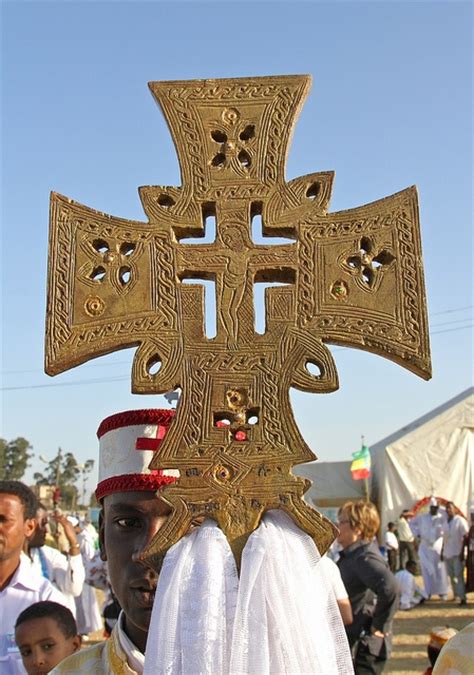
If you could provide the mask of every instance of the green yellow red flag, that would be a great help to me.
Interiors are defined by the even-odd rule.
[[[351,467],[352,480],[359,480],[368,478],[371,474],[371,458],[369,448],[363,444],[360,450],[351,454],[353,459]]]

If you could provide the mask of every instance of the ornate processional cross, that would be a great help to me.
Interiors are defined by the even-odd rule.
[[[426,379],[431,375],[416,189],[412,187],[363,207],[328,214],[333,172],[314,173],[285,182],[284,168],[292,127],[311,83],[308,75],[241,79],[153,82],[149,85],[167,120],[176,145],[182,173],[182,187],[150,186],[139,188],[148,223],[113,218],[54,193],[51,198],[46,357],[46,372],[52,376],[100,355],[125,347],[138,346],[133,363],[132,388],[135,393],[163,393],[181,386],[182,392],[175,419],[150,468],[180,470],[180,480],[162,492],[174,512],[152,543],[148,557],[157,567],[166,552],[188,529],[192,519],[203,515],[215,519],[227,536],[238,562],[245,542],[267,509],[282,508],[315,540],[322,554],[334,539],[334,526],[302,500],[309,482],[292,475],[291,466],[315,459],[296,427],[289,400],[289,388],[322,393],[338,389],[336,367],[326,343],[350,346],[385,356]],[[217,335],[212,339],[204,334],[204,286],[182,283],[188,279],[213,279],[216,291]],[[284,282],[265,291],[265,333],[257,334],[254,324],[253,287],[256,282]],[[284,245],[264,245],[253,243],[251,222],[261,214],[264,235],[288,238]],[[208,216],[216,216],[216,235],[214,243],[186,244],[188,237],[203,237]]]

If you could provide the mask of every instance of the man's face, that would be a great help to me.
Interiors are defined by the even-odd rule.
[[[430,513],[432,516],[437,515],[438,511],[438,506],[436,505],[431,505],[430,508]]]
[[[0,563],[12,559],[19,559],[24,543],[25,539],[33,534],[35,527],[35,519],[25,519],[23,504],[17,496],[5,493],[0,493]]]
[[[154,599],[158,576],[156,572],[139,560],[143,551],[166,521],[171,512],[171,508],[151,491],[120,492],[106,496],[103,501],[103,517],[100,529],[101,550],[108,563],[108,569],[111,586],[124,612],[126,633],[139,649],[144,653]]]
[[[36,516],[36,528],[32,536],[29,541],[29,545],[31,548],[36,547],[42,547],[45,543],[47,533],[48,521],[47,511],[42,508],[38,508]]]
[[[451,519],[454,517],[455,513],[454,505],[450,503],[447,503],[446,507],[446,511],[449,518]]]

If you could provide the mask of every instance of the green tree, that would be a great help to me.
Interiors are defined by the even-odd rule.
[[[82,464],[78,464],[78,468],[80,469],[82,476],[82,497],[81,502],[83,507],[87,509],[87,505],[85,499],[86,487],[86,483],[87,475],[91,472],[93,468],[95,463],[93,459],[88,459]]]
[[[56,456],[51,461],[47,463],[44,473],[37,472],[33,475],[37,485],[53,485],[59,487],[61,491],[61,505],[69,509],[75,508],[77,504],[78,490],[75,484],[80,476],[81,470],[76,459],[72,453],[64,453],[60,447]]]
[[[29,459],[33,456],[32,447],[29,442],[25,438],[19,437],[8,442],[0,438],[0,479],[7,480],[20,480],[23,476],[28,466]]]

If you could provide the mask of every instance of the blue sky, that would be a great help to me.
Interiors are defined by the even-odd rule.
[[[297,393],[292,396],[296,418],[307,442],[322,460],[345,459],[359,446],[362,433],[369,445],[472,385],[472,283],[471,6],[470,2],[192,2],[3,2],[2,93],[3,178],[2,299],[3,329],[2,390],[2,438],[27,437],[37,453],[52,457],[60,446],[83,460],[96,457],[96,428],[103,417],[120,410],[164,405],[163,398],[130,395],[131,350],[107,356],[52,379],[43,373],[43,353],[49,193],[52,189],[108,214],[145,221],[136,187],[149,184],[180,184],[177,160],[167,127],[146,86],[149,80],[306,73],[313,75],[313,86],[296,127],[287,165],[288,179],[314,171],[336,170],[331,210],[349,208],[375,200],[414,184],[418,185],[433,357],[433,379],[428,383],[383,358],[353,350],[334,349],[341,390],[325,396]]]

